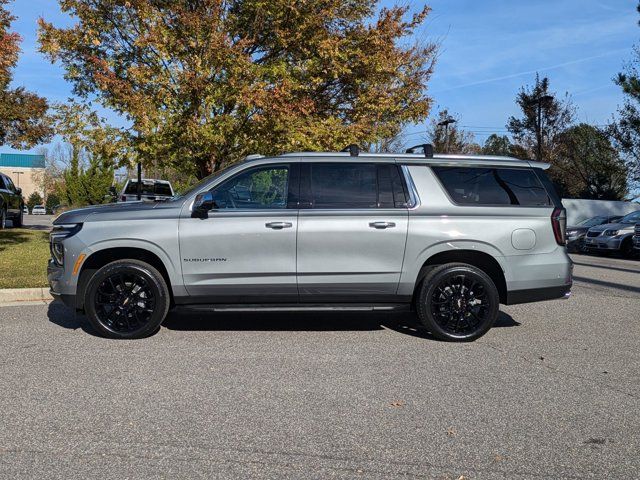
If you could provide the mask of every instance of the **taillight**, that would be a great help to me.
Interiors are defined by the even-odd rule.
[[[555,239],[558,245],[565,245],[566,223],[566,210],[563,208],[554,208],[551,217],[551,221]]]

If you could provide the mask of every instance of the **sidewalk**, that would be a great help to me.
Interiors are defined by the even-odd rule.
[[[10,289],[0,289],[0,306],[12,306],[29,303],[49,302],[53,300],[52,296],[49,293],[48,287],[44,287],[40,288],[32,288]]]

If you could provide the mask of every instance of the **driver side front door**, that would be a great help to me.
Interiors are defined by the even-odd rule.
[[[238,173],[212,189],[215,206],[208,214],[208,218],[182,218],[180,222],[180,248],[184,283],[191,302],[224,304],[245,303],[290,303],[298,301],[296,278],[296,239],[298,224],[297,196],[298,186],[298,163],[284,163],[251,167]]]

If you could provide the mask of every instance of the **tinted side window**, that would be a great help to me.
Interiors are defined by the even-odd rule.
[[[409,198],[398,166],[394,164],[377,164],[378,176],[378,207],[383,208],[405,208],[409,206]]]
[[[455,203],[466,205],[510,205],[533,206],[548,206],[553,204],[546,190],[534,172],[530,169],[508,168],[456,167],[431,167],[434,171]]]
[[[10,191],[15,193],[16,191],[15,184],[14,186],[13,182],[10,177],[7,176],[5,179],[6,188]]]
[[[283,209],[287,207],[287,200],[289,176],[289,167],[280,165],[256,168],[239,174],[216,187],[212,191],[214,201],[217,209]]]
[[[376,208],[378,203],[377,169],[375,164],[345,163],[313,163],[311,167],[310,177],[311,203],[313,208],[345,209],[354,208]]]
[[[4,176],[2,175],[0,175],[0,190],[3,190],[7,188],[5,184]]]
[[[154,193],[157,195],[171,196],[172,194],[171,189],[169,184],[161,183],[156,183],[154,186]]]

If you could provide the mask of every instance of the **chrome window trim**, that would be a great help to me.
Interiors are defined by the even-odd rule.
[[[417,190],[409,170],[409,165],[402,164],[401,168],[406,184],[408,191],[410,201],[410,205],[407,206],[408,210],[413,210],[419,207],[421,203]]]

